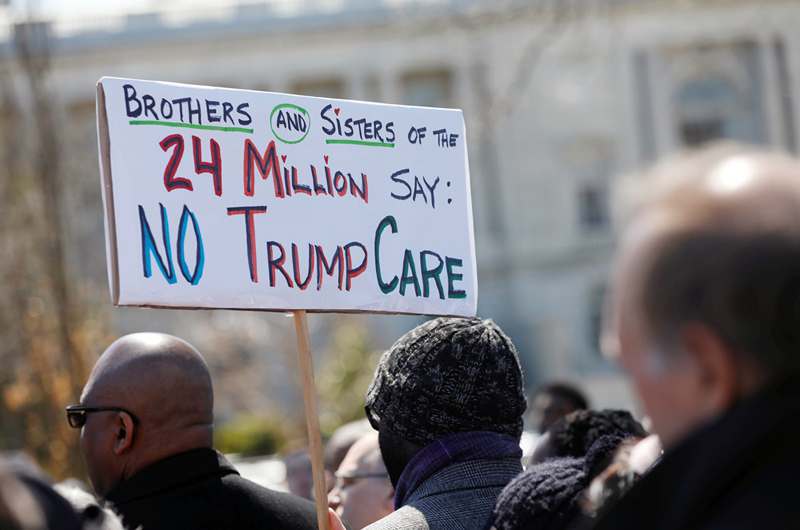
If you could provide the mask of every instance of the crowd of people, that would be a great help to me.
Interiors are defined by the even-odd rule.
[[[626,410],[592,410],[580,393],[564,385],[547,385],[534,395],[534,427],[542,434],[524,469],[520,440],[527,403],[515,345],[493,321],[476,318],[436,318],[405,334],[382,356],[366,396],[366,419],[344,428],[331,439],[326,451],[331,526],[336,530],[441,529],[800,529],[800,455],[800,226],[800,162],[788,156],[725,144],[663,162],[638,181],[621,215],[622,231],[613,274],[603,342],[604,354],[617,361],[631,377],[651,426],[652,434]],[[197,349],[177,337],[143,332],[118,339],[99,358],[84,389],[80,404],[66,408],[70,425],[81,429],[81,448],[96,498],[77,498],[9,465],[0,470],[0,528],[255,529],[316,529],[316,504],[302,496],[269,490],[244,479],[213,445],[213,391],[208,367]]]

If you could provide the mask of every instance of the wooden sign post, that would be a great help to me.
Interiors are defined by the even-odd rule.
[[[306,311],[302,310],[293,311],[294,316],[298,343],[305,409],[309,439],[309,444],[312,461],[312,466],[314,489],[317,508],[318,523],[321,530],[330,530],[330,524],[328,515],[327,486],[325,477],[321,436],[317,406],[317,399],[314,378]]]
[[[460,110],[421,108],[116,78],[102,78],[97,84],[97,110],[110,292],[114,305],[164,308],[293,311],[296,325],[320,527],[328,529],[326,488],[306,311],[474,316],[478,300],[469,173],[464,121]]]

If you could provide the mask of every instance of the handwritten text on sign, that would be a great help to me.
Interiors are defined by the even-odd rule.
[[[110,280],[115,304],[143,306],[420,313],[440,315],[475,315],[477,290],[467,154],[461,111],[396,106],[104,77],[98,85],[98,116],[106,211]]]

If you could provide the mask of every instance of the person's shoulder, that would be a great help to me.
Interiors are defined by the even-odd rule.
[[[742,484],[731,488],[734,490],[716,510],[707,527],[712,528],[746,528],[748,523],[750,528],[796,529],[800,527],[800,488],[796,485],[800,474],[800,455],[794,454],[766,468],[757,471]]]
[[[464,513],[458,510],[454,510],[447,506],[447,496],[443,496],[436,499],[428,499],[422,503],[418,502],[404,506],[387,516],[364,528],[363,530],[460,530],[482,528],[489,515],[490,511],[483,509],[478,513]]]
[[[364,528],[363,530],[427,530],[429,526],[425,515],[414,506],[405,506]]]
[[[479,498],[488,495],[497,495],[503,488],[523,471],[519,458],[503,458],[501,459],[489,459],[475,460],[448,465],[432,475],[408,496],[407,503],[415,503],[421,499],[433,496],[459,498],[463,496]]]
[[[238,475],[232,474],[222,478],[221,482],[223,495],[228,503],[235,506],[236,510],[244,521],[267,520],[271,523],[269,528],[284,529],[318,529],[318,524],[315,503],[292,494],[268,489]]]

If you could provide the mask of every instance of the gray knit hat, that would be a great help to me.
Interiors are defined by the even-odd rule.
[[[475,318],[437,318],[417,327],[398,340],[381,358],[373,380],[367,392],[367,408],[393,431],[411,442],[424,446],[451,434],[470,431],[491,431],[520,438],[523,424],[522,416],[527,405],[523,390],[522,375],[516,351],[509,338],[490,320]]]

